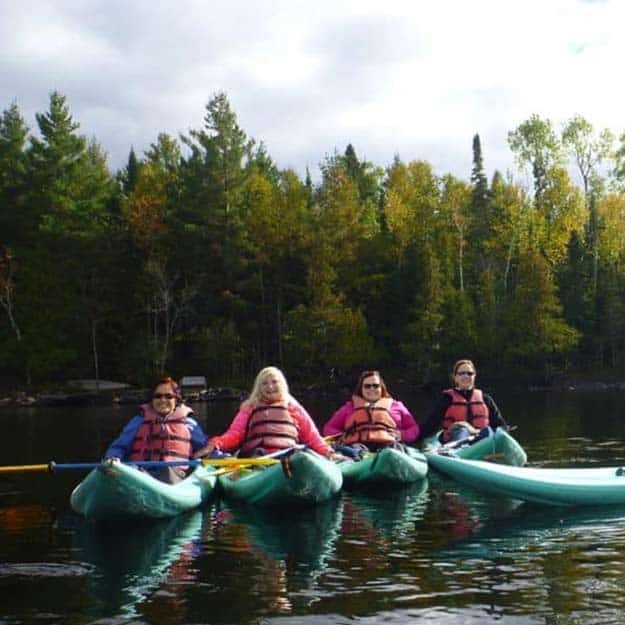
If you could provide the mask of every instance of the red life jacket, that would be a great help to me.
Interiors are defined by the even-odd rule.
[[[342,444],[349,445],[355,443],[362,443],[389,444],[401,440],[401,433],[390,413],[390,409],[393,401],[391,397],[384,397],[374,402],[370,402],[359,396],[352,396],[352,402],[355,408],[351,415],[346,419],[344,432],[341,439]]]
[[[187,424],[187,416],[192,413],[192,409],[183,404],[178,405],[172,414],[165,417],[155,411],[149,403],[141,406],[144,419],[137,431],[131,447],[129,460],[134,461],[170,461],[190,458],[192,454],[191,436]]]
[[[482,391],[478,389],[473,389],[471,397],[468,401],[460,392],[455,389],[448,389],[442,392],[451,397],[452,401],[445,413],[442,424],[444,430],[443,439],[451,426],[457,422],[467,422],[477,429],[481,429],[485,427],[489,426],[489,411],[487,405],[484,403]]]
[[[299,440],[299,428],[297,420],[293,417],[286,406],[277,404],[260,404],[253,408],[249,416],[246,428],[245,441],[241,448],[241,455],[248,454],[257,447],[261,447],[269,452],[296,446]]]

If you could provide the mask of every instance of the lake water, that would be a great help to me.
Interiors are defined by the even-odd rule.
[[[482,495],[432,472],[426,481],[405,490],[369,495],[346,492],[327,504],[306,510],[261,511],[229,507],[221,502],[172,520],[141,526],[98,527],[70,512],[68,495],[84,473],[66,471],[58,474],[19,473],[0,476],[0,625],[36,624],[271,624],[426,623],[434,625],[501,623],[505,625],[593,625],[625,622],[625,507],[548,508]],[[494,394],[532,464],[546,466],[625,465],[625,396],[615,393],[514,395]],[[0,413],[6,431],[0,465],[96,460],[135,410],[125,407],[20,409]],[[236,405],[230,403],[196,404],[200,422],[209,434],[223,430],[232,418]],[[304,402],[324,422],[338,403]],[[426,413],[430,399],[401,397],[419,418]]]

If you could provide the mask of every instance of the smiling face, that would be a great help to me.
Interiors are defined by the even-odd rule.
[[[152,396],[151,405],[156,412],[164,416],[169,414],[176,408],[176,397],[174,390],[170,384],[159,384],[155,389]]]
[[[283,390],[281,381],[278,376],[272,373],[268,373],[263,378],[260,384],[260,392],[263,400],[269,403],[283,399]]]
[[[475,370],[471,363],[463,362],[457,368],[454,374],[454,383],[457,388],[461,390],[469,390],[473,388],[475,379]]]
[[[381,383],[379,376],[377,374],[373,374],[363,379],[362,384],[362,395],[364,399],[370,402],[374,402],[381,398],[382,394]]]

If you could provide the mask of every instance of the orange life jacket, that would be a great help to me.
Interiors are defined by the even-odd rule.
[[[389,444],[401,440],[401,433],[395,421],[389,412],[393,401],[391,397],[384,397],[374,402],[370,402],[359,396],[352,396],[352,402],[355,408],[351,415],[346,419],[344,432],[341,439],[342,444],[348,445],[358,443]]]
[[[258,446],[270,452],[275,450],[289,448],[298,444],[299,438],[299,429],[297,421],[291,414],[286,406],[277,404],[260,404],[253,408],[248,419],[244,444],[241,448],[241,455],[247,455]]]
[[[457,389],[448,389],[442,392],[451,397],[452,401],[445,413],[442,424],[444,430],[443,437],[445,439],[445,435],[451,426],[457,422],[467,422],[475,428],[480,429],[489,426],[489,410],[483,399],[482,391],[478,389],[473,389],[470,399],[468,401]]]
[[[192,409],[183,404],[178,405],[172,414],[164,417],[153,409],[149,403],[141,406],[144,419],[137,431],[131,447],[129,459],[133,461],[170,461],[190,458],[192,454],[191,436],[187,424],[187,416],[192,413]]]

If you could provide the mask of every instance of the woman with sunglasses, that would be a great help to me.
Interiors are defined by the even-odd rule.
[[[451,376],[453,386],[443,391],[441,396],[430,415],[421,428],[421,438],[427,438],[440,431],[439,439],[442,444],[460,440],[479,433],[483,436],[491,434],[493,430],[502,427],[507,429],[507,425],[492,397],[474,386],[476,374],[476,369],[472,361],[467,359],[460,359],[454,365]]]
[[[380,373],[372,370],[361,373],[351,399],[338,409],[324,427],[322,432],[326,436],[334,436],[339,447],[364,445],[371,450],[375,450],[390,446],[394,446],[415,441],[419,434],[419,427],[411,413],[402,402],[392,398]]]
[[[239,450],[239,457],[260,456],[303,444],[321,455],[339,459],[321,437],[317,428],[307,411],[291,396],[284,373],[275,367],[266,367],[258,373],[249,397],[244,401],[227,431],[223,435],[211,437],[207,445],[194,454],[196,458],[211,455],[214,451],[223,452],[232,452]]]
[[[111,444],[105,454],[106,459],[134,461],[176,461],[190,459],[194,453],[205,445],[208,439],[201,427],[192,417],[193,410],[182,402],[178,384],[170,377],[164,377],[155,384],[150,395],[150,401],[140,406],[140,414],[132,418],[117,439]],[[177,483],[186,477],[187,472],[185,467],[158,467],[150,472],[155,478],[168,483]]]

